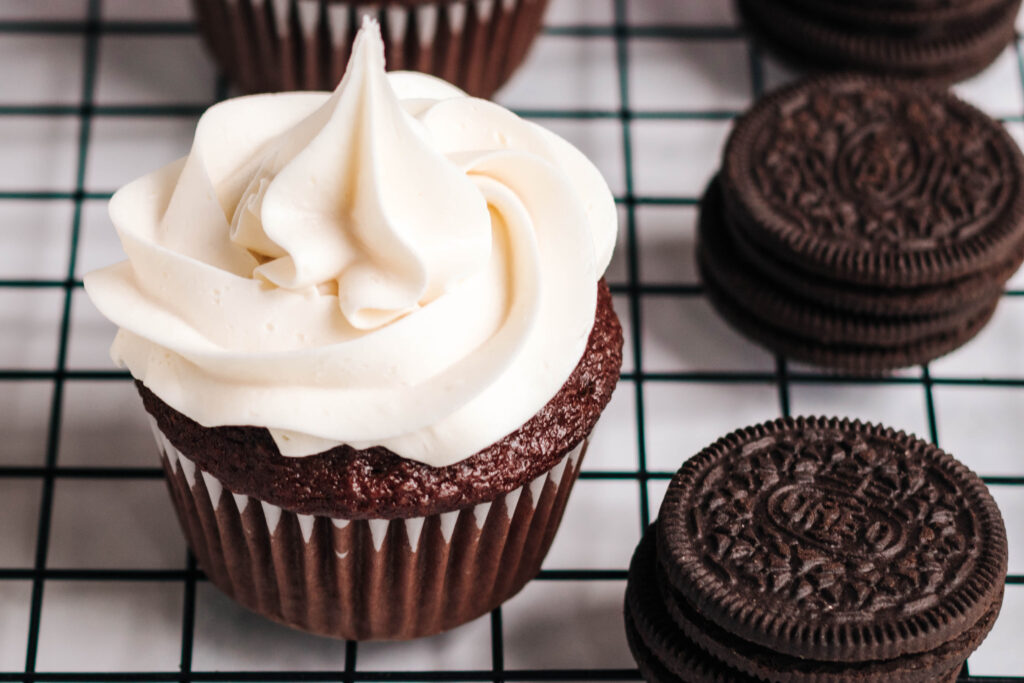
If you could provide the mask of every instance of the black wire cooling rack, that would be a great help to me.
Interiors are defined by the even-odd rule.
[[[196,28],[188,21],[122,21],[105,19],[100,0],[86,0],[81,18],[66,20],[0,20],[0,45],[9,37],[76,36],[82,38],[82,101],[65,106],[45,102],[5,105],[0,82],[0,125],[5,117],[48,117],[74,120],[78,124],[74,184],[69,190],[8,190],[0,185],[0,202],[64,202],[73,205],[69,243],[52,247],[68,250],[64,277],[49,279],[0,279],[0,293],[52,290],[62,297],[56,358],[52,369],[6,369],[0,357],[0,392],[8,383],[41,382],[53,384],[47,414],[35,416],[46,425],[39,448],[45,455],[38,465],[5,464],[0,440],[0,484],[15,481],[41,486],[34,559],[30,566],[6,567],[0,544],[0,589],[12,582],[30,584],[23,666],[0,668],[0,681],[588,681],[641,680],[627,661],[619,668],[528,668],[506,667],[506,635],[501,607],[490,614],[490,666],[426,671],[361,670],[358,643],[337,644],[344,649],[343,666],[328,671],[204,670],[194,665],[197,591],[206,580],[190,555],[178,569],[49,567],[56,483],[158,480],[164,475],[157,466],[126,466],[71,465],[60,462],[62,427],[69,386],[89,382],[129,382],[126,372],[69,368],[69,345],[74,331],[73,299],[82,294],[78,268],[84,204],[108,199],[111,193],[87,190],[86,177],[96,119],[180,117],[193,120],[212,102],[228,94],[222,78],[210,102],[159,104],[103,104],[96,101],[97,67],[103,36],[156,37],[194,34]],[[996,373],[940,375],[925,365],[920,371],[873,379],[817,373],[775,357],[774,366],[761,370],[650,370],[645,364],[644,317],[662,314],[648,303],[654,299],[682,304],[704,297],[699,283],[656,284],[644,280],[638,213],[649,207],[695,207],[695,192],[661,197],[637,192],[636,125],[645,121],[727,122],[741,112],[731,109],[649,110],[631,105],[631,40],[679,42],[741,41],[741,30],[731,24],[631,24],[627,0],[606,0],[611,21],[546,26],[545,36],[613,42],[614,68],[606,76],[614,85],[620,106],[516,110],[523,116],[542,121],[607,121],[625,174],[617,200],[625,222],[617,260],[621,275],[612,284],[628,335],[626,354],[629,367],[619,388],[635,412],[636,467],[584,470],[580,486],[596,480],[637,484],[640,523],[633,537],[622,541],[630,548],[649,521],[660,489],[672,474],[671,468],[648,467],[651,387],[662,385],[699,388],[713,385],[738,394],[754,387],[771,391],[774,414],[790,414],[792,388],[888,386],[915,387],[922,392],[928,437],[938,443],[940,431],[935,390],[947,387],[990,387],[1014,396],[1024,391],[1024,376],[1000,376]],[[153,671],[92,671],[88,662],[65,662],[59,672],[39,666],[40,633],[48,587],[53,581],[74,587],[82,582],[173,583],[183,586],[179,666]],[[591,569],[544,569],[538,582],[625,582],[626,566]],[[988,484],[1024,493],[1024,457],[985,477]],[[756,47],[744,44],[752,100],[763,91],[766,63]],[[1016,63],[1014,88],[1024,87],[1024,65],[1019,40],[1010,48]],[[1024,678],[972,676],[965,665],[960,681],[1010,681]],[[1001,117],[1009,124],[1024,124],[1024,93],[1017,114]],[[1024,574],[1007,576],[1008,589],[1024,590]],[[648,0],[664,4],[721,2],[717,0]],[[1005,612],[1001,619],[1013,619],[1024,628],[1024,616]],[[1024,519],[1007,518],[1008,527],[1020,528]],[[1010,289],[1006,298],[1024,297],[1024,290]],[[686,334],[700,337],[700,325],[693,325]],[[0,248],[4,248],[5,227],[0,224]],[[577,0],[575,7],[603,0]],[[674,340],[681,345],[690,343],[688,336]],[[691,453],[680,450],[678,462]]]

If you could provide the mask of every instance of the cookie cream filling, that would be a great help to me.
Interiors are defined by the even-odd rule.
[[[95,306],[119,327],[111,356],[170,406],[205,426],[246,425],[267,427],[283,455],[304,457],[344,443],[359,449],[378,446],[434,467],[457,463],[518,428],[555,395],[583,355],[595,315],[596,285],[610,259],[616,233],[616,212],[610,191],[596,168],[568,142],[492,103],[474,98],[434,77],[406,72],[386,74],[379,26],[368,21],[358,35],[345,76],[334,93],[291,93],[240,97],[214,106],[200,118],[190,155],[121,188],[110,202],[110,214],[129,260],[89,274],[84,285]]]

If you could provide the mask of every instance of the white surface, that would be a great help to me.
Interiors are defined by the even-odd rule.
[[[252,613],[234,602],[209,584],[197,587],[195,648],[193,662],[196,670],[335,670],[344,668],[345,656],[344,644],[330,639],[313,637],[273,623],[265,623],[253,618]]]
[[[92,480],[62,479],[55,484],[48,566],[59,568],[129,568],[170,569],[179,567],[185,546],[164,481],[160,479],[122,481],[105,479]]]
[[[76,277],[80,279],[87,272],[125,259],[126,255],[109,218],[106,200],[90,200],[83,202],[76,267]]]
[[[70,323],[71,335],[69,339],[66,362],[68,369],[112,369],[113,365],[109,354],[110,342],[117,330],[116,326],[100,314],[91,303],[82,289],[78,289],[73,293],[70,314]]]
[[[545,18],[546,24],[550,26],[579,25],[590,25],[605,26],[614,21],[614,5],[613,0],[562,0],[552,3]]]
[[[620,146],[608,143],[621,139],[622,127],[618,120],[610,119],[588,119],[538,118],[534,121],[561,136],[578,148],[598,167],[614,194],[619,197],[626,193],[625,166]]]
[[[628,271],[628,263],[629,257],[626,249],[619,247],[613,252],[611,261],[605,273],[605,279],[611,286],[627,284],[629,278]],[[626,243],[628,230],[627,223],[627,209],[621,203],[618,207],[619,223],[616,244],[621,245]]]
[[[679,297],[668,295],[647,295],[641,303],[643,332],[642,341],[645,370],[653,372],[773,371],[775,363],[774,357],[761,347],[743,337],[719,317],[708,301],[699,297]]]
[[[83,380],[65,384],[58,461],[60,465],[72,467],[153,467],[153,437],[144,412],[138,409],[140,400],[133,383],[125,381],[97,380]]]
[[[496,101],[510,108],[549,109],[616,109],[619,105],[618,81],[614,76],[616,67],[615,42],[609,37],[595,37],[582,40],[574,37],[542,35],[538,38],[525,62],[507,84],[497,93]]]
[[[81,99],[83,39],[77,35],[43,36],[29,34],[20,36],[7,36],[0,40],[0,83],[21,82],[20,87],[0,89],[0,105],[43,103],[77,104]]]
[[[1024,585],[1009,585],[1006,589],[1000,617],[994,626],[992,631],[976,652],[968,661],[972,675],[989,676],[1020,676],[1024,668],[1024,648],[1020,647],[1021,631],[1021,615],[1024,615]]]
[[[37,0],[5,0],[0,6],[0,20],[82,20],[86,14],[87,0],[48,0],[44,3]]]
[[[613,307],[619,319],[623,332],[624,343],[623,344],[623,358],[622,373],[630,373],[635,371],[634,357],[632,352],[633,344],[632,315],[632,305],[628,297],[624,295],[613,295]]]
[[[636,39],[630,41],[630,103],[633,108],[644,111],[669,111],[688,112],[732,110],[741,110],[747,107],[753,98],[749,75],[749,49],[742,39],[682,41],[662,38]]]
[[[966,81],[955,85],[953,89],[958,96],[973,104],[992,116],[997,117],[1020,115],[1024,94],[1021,89],[1020,66],[1016,49],[1012,45],[1007,47],[992,65],[984,72]]]
[[[505,662],[506,668],[528,669],[593,668],[629,668],[634,666],[622,632],[622,601],[626,581],[597,581],[575,582],[534,581],[526,586],[521,593],[506,603],[502,608]]]
[[[622,481],[582,480],[577,483],[572,493],[572,504],[567,507],[558,535],[544,563],[544,567],[550,569],[601,569],[627,566],[633,549],[640,538],[639,491],[634,481]],[[584,538],[586,551],[581,553],[581,542]],[[601,533],[594,533],[594,529],[601,529]]]
[[[108,20],[127,21],[156,20],[166,20],[189,21],[193,17],[189,0],[117,0],[105,0],[102,7],[103,18]]]
[[[4,434],[5,440],[4,448],[0,453],[0,466],[18,465],[23,466],[39,466],[45,461],[47,422],[44,416],[48,415],[52,404],[53,384],[48,381],[19,381],[0,381],[0,433]]]
[[[636,193],[643,196],[696,199],[700,197],[720,164],[720,150],[731,128],[731,122],[726,120],[693,119],[689,120],[634,120],[631,125],[633,142],[634,182]]]
[[[215,91],[216,71],[208,58],[201,42],[197,36],[159,35],[151,36],[105,35],[100,43],[95,99],[98,104],[211,104]]]
[[[45,597],[42,610],[37,669],[43,671],[171,671],[177,669],[180,658],[180,640],[184,586],[179,582],[51,581],[46,582]]]
[[[1019,486],[995,485],[990,487],[991,492],[999,507],[1004,519],[1011,521],[1007,526],[1009,554],[1008,561],[1008,573],[1017,575],[1024,574],[1024,525],[1018,522],[1024,518],[1024,488]]]
[[[630,0],[626,3],[627,19],[631,25],[644,26],[682,25],[687,26],[735,26],[739,22],[731,2],[708,2],[660,0]]]
[[[8,200],[0,202],[0,231],[4,245],[0,252],[0,279],[62,279],[67,275],[68,255],[66,245],[70,244],[71,225],[74,206],[71,201],[37,201]]]
[[[699,281],[694,251],[697,215],[697,208],[693,206],[641,206],[636,209],[637,232],[641,281],[652,284],[695,284]]]
[[[34,560],[36,540],[33,530],[34,522],[40,504],[42,487],[39,481],[21,481],[15,480],[0,480],[0,517],[4,520],[0,528],[0,548],[4,549],[0,557],[0,566],[9,568],[29,566]]]
[[[48,581],[44,590],[38,662],[39,671],[178,671],[185,590],[181,581]],[[696,112],[743,107],[752,94],[745,44],[721,32],[736,22],[729,3],[710,0],[627,0],[627,16],[639,35],[628,40],[630,106],[647,110]],[[1024,476],[1024,387],[947,384],[945,378],[1024,378],[1024,298],[1009,298],[979,339],[930,367],[940,444],[984,476]],[[55,479],[48,568],[165,570],[185,568],[184,545],[161,480],[63,477]],[[539,580],[501,609],[506,668],[632,668],[620,621],[624,581]],[[733,428],[779,414],[779,389],[773,381],[674,381],[664,378],[642,384],[646,462],[659,475],[645,484],[650,515],[656,514],[670,473],[688,456]],[[614,16],[612,0],[554,0],[549,22],[560,27],[588,26],[595,37],[547,36],[499,99],[516,107],[543,110],[596,110],[613,115],[620,106],[615,39],[605,30]],[[342,670],[345,644],[292,631],[251,614],[202,581],[197,585],[194,671]],[[214,96],[214,70],[191,35],[103,36],[96,96],[102,105],[206,105]],[[699,296],[641,295],[642,356],[644,372],[773,373],[775,359],[728,328]],[[58,468],[159,467],[135,389],[122,379],[71,379],[64,384],[57,452]],[[639,198],[697,199],[716,167],[729,120],[633,120],[630,124],[634,189]],[[546,568],[622,570],[640,533],[640,485],[631,480],[581,480]],[[189,150],[195,116],[95,116],[86,163],[88,191],[102,193]],[[2,116],[0,120],[0,191],[74,191],[80,120],[75,116]],[[0,200],[0,280],[65,278],[74,209],[72,200]],[[30,78],[4,79],[0,105],[77,105],[81,81],[81,35],[10,37],[0,31],[0,55],[23,55]],[[794,379],[789,392],[792,411],[862,416],[927,434],[927,405],[921,384],[834,383]],[[63,290],[0,288],[0,370],[51,370],[57,356]],[[642,202],[634,210],[641,285],[693,285],[697,280],[692,255],[695,208],[678,204],[654,205]],[[489,616],[442,636],[413,643],[359,645],[356,668],[363,671],[489,669],[492,661]],[[53,396],[51,380],[0,380],[0,468],[44,466]],[[0,477],[0,571],[33,568],[42,478]],[[584,470],[631,472],[639,465],[636,383],[623,380],[596,433]],[[1024,585],[1011,585],[994,632],[970,661],[973,675],[1023,675]],[[621,199],[627,192],[622,123],[607,117],[541,120],[582,147],[598,164]],[[1019,117],[1024,110],[1018,54],[1010,48],[990,70],[957,87],[960,94],[994,115]],[[107,352],[113,329],[76,289],[72,299],[68,365],[73,371],[112,371]],[[32,581],[0,579],[0,671],[20,671],[24,665]],[[122,258],[101,199],[84,201],[76,275]],[[104,20],[188,21],[187,1],[103,0]],[[1011,573],[1024,574],[1024,486],[992,486],[1008,525]],[[84,0],[0,0],[0,19],[82,20]],[[614,302],[627,331],[625,372],[634,373],[629,296],[619,293]],[[625,226],[608,278],[615,284],[629,280]],[[652,37],[649,33],[684,25],[716,33],[699,39]],[[766,85],[780,84],[795,74],[768,57],[762,69]],[[1012,122],[1009,130],[1024,141],[1024,124]],[[821,372],[793,364],[790,372]],[[919,378],[920,368],[899,375]]]
[[[0,581],[0,604],[3,608],[0,612],[0,670],[9,671],[22,669],[24,665],[28,631],[25,626],[29,618],[32,584],[28,581]]]
[[[1024,442],[1024,389],[1018,388],[982,386],[938,386],[933,389],[940,443],[979,474],[997,476],[1003,475],[1024,476],[1024,458],[1019,445]]]
[[[93,122],[86,168],[85,185],[87,190],[97,192],[110,192],[144,174],[187,154],[191,144],[198,117],[188,116],[164,117],[146,117],[98,116]]]
[[[15,115],[0,117],[0,147],[3,151],[0,163],[0,186],[6,191],[70,191],[74,188],[79,126],[78,120],[73,117],[35,117]]]
[[[925,393],[919,385],[871,384],[856,384],[840,386],[834,384],[794,382],[790,388],[790,404],[792,414],[813,415],[852,415],[864,421],[883,423],[894,428],[924,436],[928,435],[928,425]]]
[[[644,385],[647,466],[649,470],[669,473],[677,470],[681,462],[718,438],[740,426],[762,422],[778,416],[778,390],[774,384],[687,382],[649,382]]]
[[[585,470],[596,471],[600,470],[609,471],[634,470],[639,466],[637,441],[636,394],[634,383],[629,380],[622,380],[596,427],[592,435],[584,462]]]
[[[30,369],[43,369],[52,367],[57,356],[63,292],[57,289],[28,289],[24,291],[0,288],[0,358],[5,368]]]

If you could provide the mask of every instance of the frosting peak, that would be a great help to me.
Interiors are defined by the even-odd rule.
[[[291,93],[242,97],[216,104],[201,117],[189,156],[128,184],[111,198],[110,213],[129,260],[86,275],[85,288],[100,311],[120,327],[111,355],[167,404],[205,426],[248,425],[267,427],[284,456],[310,455],[344,442],[354,448],[385,447],[401,456],[439,467],[460,461],[520,427],[556,394],[582,357],[595,314],[597,283],[609,261],[617,227],[612,195],[595,167],[564,140],[492,103],[474,98],[434,77],[412,73],[386,74],[379,28],[372,22],[359,33],[345,77],[334,93]]]
[[[430,302],[487,264],[491,242],[490,218],[485,200],[470,179],[428,144],[420,124],[403,109],[384,72],[384,46],[377,24],[370,24],[357,36],[346,75],[326,103],[303,121],[267,145],[235,211],[231,224],[231,241],[249,250],[259,263],[252,275],[292,291],[314,286],[337,294],[340,307],[349,323],[357,329],[374,329]]]

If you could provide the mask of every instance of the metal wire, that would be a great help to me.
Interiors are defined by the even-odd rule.
[[[82,380],[129,381],[128,373],[112,370],[69,370],[66,365],[73,293],[83,285],[75,275],[83,202],[110,198],[108,192],[85,192],[84,179],[94,116],[196,117],[214,102],[104,106],[93,104],[99,41],[102,35],[188,35],[196,32],[192,23],[102,21],[99,0],[89,0],[85,21],[0,21],[0,34],[68,34],[84,36],[82,98],[80,105],[36,105],[0,106],[0,116],[77,117],[79,125],[76,177],[72,191],[6,191],[0,188],[0,200],[72,201],[74,206],[65,278],[0,280],[0,289],[62,289],[63,301],[58,352],[52,370],[0,369],[0,381],[48,381],[53,383],[44,465],[40,466],[0,466],[0,479],[16,478],[42,481],[42,494],[33,567],[0,569],[0,581],[31,580],[32,588],[24,671],[0,673],[0,681],[125,681],[146,682],[169,681],[485,681],[640,681],[636,669],[505,669],[501,607],[493,611],[490,621],[492,649],[490,670],[358,672],[358,643],[346,643],[343,671],[194,671],[192,657],[195,632],[196,586],[207,579],[190,554],[183,569],[53,569],[46,567],[56,479],[155,479],[164,476],[158,467],[72,467],[57,465],[65,384]],[[625,0],[615,0],[613,25],[545,27],[545,34],[585,39],[610,37],[614,40],[620,109],[519,110],[524,117],[554,119],[607,119],[619,121],[625,172],[625,195],[616,198],[626,216],[626,282],[613,285],[613,292],[629,299],[629,322],[635,334],[627,351],[636,370],[622,374],[623,389],[635,395],[638,463],[636,471],[583,471],[581,479],[634,481],[639,488],[640,520],[645,528],[649,521],[648,481],[669,479],[673,472],[648,470],[645,445],[644,386],[649,383],[678,382],[763,384],[778,387],[779,415],[790,413],[790,387],[794,384],[841,384],[918,385],[924,393],[930,438],[937,443],[939,433],[932,392],[935,386],[992,386],[1024,388],[1024,377],[934,377],[925,365],[920,377],[896,376],[870,378],[791,371],[784,357],[776,357],[774,372],[645,372],[641,335],[644,298],[651,295],[691,298],[704,296],[700,285],[650,285],[640,279],[636,208],[643,206],[696,206],[696,196],[639,196],[635,191],[632,122],[636,120],[729,120],[741,112],[728,110],[639,112],[630,105],[629,39],[637,37],[682,40],[740,39],[739,29],[725,26],[629,26]],[[180,582],[185,586],[179,671],[141,672],[36,672],[40,620],[47,581]],[[625,580],[626,570],[542,570],[538,581]],[[751,45],[749,62],[753,97],[763,91],[763,63],[758,50]],[[989,484],[1024,486],[1024,476],[984,477]],[[970,677],[966,665],[959,681],[1020,681],[1024,678]],[[1019,41],[1015,41],[1020,79],[1024,87],[1024,56]],[[1010,575],[1006,584],[1024,585],[1024,575]],[[227,91],[221,78],[215,99],[222,99]],[[1002,118],[1006,122],[1024,122],[1023,114]],[[1010,290],[1005,297],[1024,296],[1024,290]]]

